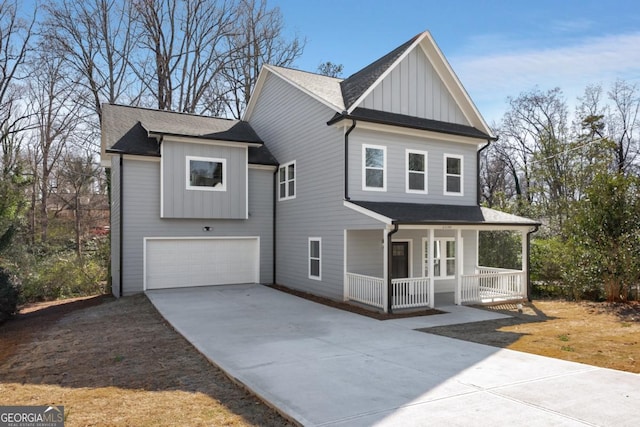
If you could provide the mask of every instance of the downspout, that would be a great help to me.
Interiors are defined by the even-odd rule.
[[[119,210],[120,217],[119,220],[119,297],[123,297],[123,250],[124,246],[123,242],[124,238],[123,233],[123,222],[124,218],[123,197],[124,184],[123,179],[123,155],[120,153],[119,160],[119,205],[120,203]]]
[[[352,124],[346,132],[344,138],[344,198],[347,202],[350,200],[349,191],[349,176],[348,172],[349,166],[348,160],[349,154],[349,134],[355,129],[357,121],[352,120]]]
[[[393,293],[391,271],[392,273],[392,235],[396,233],[399,227],[397,222],[393,221],[394,228],[387,233],[387,311],[390,315],[392,312],[392,305]]]
[[[278,179],[279,167],[276,167],[274,174],[274,192],[273,196],[272,223],[272,272],[273,276],[272,280],[272,284],[276,285],[276,258],[277,254],[276,247],[276,211],[278,194],[279,190],[278,183]]]
[[[530,265],[531,266],[530,260],[531,256],[531,235],[539,230],[539,225],[534,225],[534,228],[527,232],[527,240],[526,244],[527,248],[527,258],[526,262],[527,268],[527,275],[526,279],[527,283],[527,298],[530,303],[531,299],[532,287],[530,277],[531,273]]]
[[[487,148],[488,148],[491,143],[491,139],[489,139],[488,141],[487,139],[487,144],[481,147],[477,152],[477,167],[476,169],[478,178],[477,187],[477,204],[479,207],[481,200],[481,192],[480,171],[480,153]]]

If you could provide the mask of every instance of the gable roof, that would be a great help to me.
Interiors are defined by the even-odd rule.
[[[361,107],[363,101],[385,78],[414,49],[422,49],[427,58],[430,62],[449,93],[459,107],[467,122],[487,139],[494,139],[493,133],[482,117],[464,88],[429,32],[425,31],[413,37],[390,52],[343,80],[312,73],[280,67],[265,65],[262,69],[252,95],[247,106],[244,118],[250,120],[254,107],[268,75],[275,75],[327,106],[337,113],[353,114],[356,109]],[[404,126],[402,122],[388,124]]]
[[[249,144],[249,163],[256,164],[275,165],[279,164],[250,125],[244,121],[224,119],[158,110],[111,104],[104,104],[102,117],[104,129],[109,131],[102,131],[102,143],[103,159],[108,158],[110,153],[127,154],[160,157],[160,147],[155,136],[178,136],[198,139],[236,142]]]

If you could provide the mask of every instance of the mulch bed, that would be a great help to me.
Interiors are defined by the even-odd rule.
[[[321,304],[346,311],[379,320],[387,320],[432,315],[441,314],[445,313],[435,309],[424,309],[408,311],[403,311],[395,313],[376,312],[374,308],[367,308],[349,303],[337,301],[315,295],[305,292],[289,288],[281,285],[273,284],[268,286],[274,289],[293,295]]]

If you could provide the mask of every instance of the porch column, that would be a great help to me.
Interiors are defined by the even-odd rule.
[[[348,230],[344,229],[343,232],[343,301],[348,301],[349,297],[348,281],[347,277],[348,265]]]
[[[455,302],[456,305],[461,305],[461,292],[462,286],[463,264],[462,232],[462,231],[459,227],[456,231],[456,238],[455,242],[456,250],[456,268],[457,272],[456,277]]]
[[[391,243],[388,241],[388,237],[387,230],[383,229],[382,233],[383,249],[383,280],[385,285],[383,288],[383,307],[385,314],[388,310],[388,295],[387,288],[388,280],[390,272],[388,271],[389,251],[388,249]]]
[[[521,268],[524,273],[524,283],[522,283],[522,287],[521,292],[523,297],[529,297],[529,256],[528,239],[529,237],[528,230],[521,230],[521,234],[522,254]]]
[[[427,268],[428,272],[429,288],[430,296],[429,294],[430,307],[433,308],[435,307],[435,283],[433,271],[434,265],[434,255],[433,251],[434,245],[434,229],[428,229],[428,252],[427,250],[428,257],[428,264]]]

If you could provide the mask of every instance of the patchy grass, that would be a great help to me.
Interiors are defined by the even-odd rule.
[[[20,315],[0,327],[0,405],[65,405],[66,426],[169,426],[178,425],[201,426],[219,425],[232,426],[258,425],[275,426],[288,425],[287,420],[235,383],[210,363],[176,332],[166,324],[144,295],[116,299],[108,297],[80,298],[72,300],[37,304],[23,308]]]
[[[521,314],[515,304],[503,304],[485,309],[502,312],[513,316],[507,319],[422,329],[422,331],[509,349],[619,370],[640,373],[640,304],[619,304],[539,300],[525,305]]]

